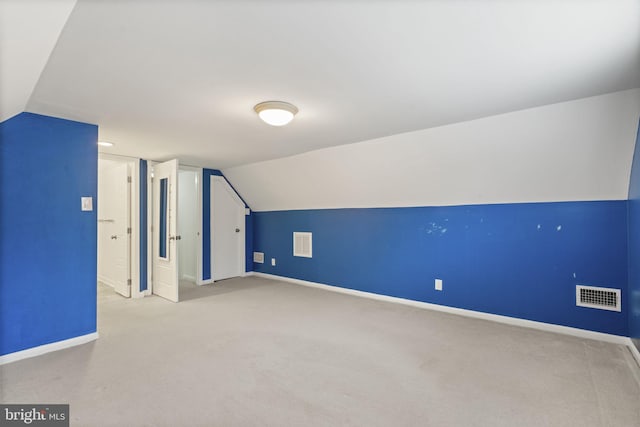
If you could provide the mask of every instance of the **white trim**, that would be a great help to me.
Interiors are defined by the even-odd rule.
[[[197,174],[196,192],[197,208],[196,221],[197,219],[197,236],[196,240],[197,244],[196,255],[196,277],[195,281],[196,285],[204,285],[203,276],[203,236],[202,238],[203,230],[203,222],[202,218],[203,214],[203,179],[204,177],[203,168],[199,168]]]
[[[631,338],[628,338],[627,346],[628,346],[631,353],[634,358],[640,367],[640,352],[636,347]]]
[[[140,288],[142,280],[141,267],[143,261],[140,255],[141,249],[141,244],[142,228],[141,230],[142,219],[140,214],[141,204],[141,195],[142,179],[147,187],[147,241],[150,223],[148,219],[149,215],[149,167],[149,163],[147,160],[147,170],[146,176],[141,179],[141,161],[144,159],[138,159],[134,167],[132,182],[135,195],[132,201],[135,213],[135,220],[133,223],[132,232],[133,245],[132,243],[133,257],[135,261],[135,268],[132,269],[132,279],[131,298],[142,298],[149,295],[148,289],[150,285],[148,253],[148,241],[147,245],[147,290],[141,291]]]
[[[153,212],[153,168],[158,162],[147,160],[147,288],[144,292],[144,296],[149,296],[153,295]]]
[[[130,190],[131,195],[130,206],[130,225],[131,229],[130,240],[130,277],[131,281],[130,290],[130,294],[131,298],[140,298],[144,296],[140,291],[140,268],[141,264],[140,253],[140,225],[141,221],[140,214],[140,159],[136,159],[130,166],[131,185]]]
[[[43,345],[34,347],[0,356],[0,365],[2,365],[29,358],[64,349],[84,344],[96,340],[99,336],[97,332],[92,333],[72,338]]]
[[[253,273],[257,276],[307,286],[350,295],[411,306],[430,310],[437,311],[506,324],[545,331],[563,334],[583,338],[596,340],[628,346],[630,341],[628,337],[592,331],[576,328],[505,316],[452,307],[388,296],[334,286],[258,272]]]
[[[214,283],[214,280],[210,278],[211,279],[201,280],[200,281],[200,285],[206,285]]]

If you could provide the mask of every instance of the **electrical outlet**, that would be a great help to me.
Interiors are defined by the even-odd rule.
[[[272,266],[276,266],[276,260],[275,258],[271,258],[271,264]]]
[[[442,279],[435,279],[435,290],[442,291],[443,289],[443,283]]]
[[[93,204],[92,202],[93,198],[91,197],[81,197],[81,210],[84,211],[93,211]]]

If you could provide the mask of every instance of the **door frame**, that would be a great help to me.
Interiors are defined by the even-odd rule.
[[[129,266],[129,278],[131,281],[131,287],[130,292],[131,298],[139,298],[144,296],[144,292],[140,292],[140,242],[139,238],[140,234],[140,208],[139,169],[140,159],[132,157],[101,153],[99,153],[98,160],[108,160],[128,164],[128,174],[131,179],[129,195],[129,213],[131,232],[129,240],[129,258],[128,262]],[[98,278],[96,276],[96,283]]]
[[[240,235],[241,243],[238,249],[238,261],[239,275],[236,277],[242,277],[246,276],[246,217],[246,205],[224,176],[212,175],[210,177],[210,256],[211,278],[208,282],[210,283],[215,281],[214,264],[214,258],[213,243],[215,238],[214,221],[214,195],[215,181],[219,181],[225,185],[235,202],[239,208],[238,212],[243,212],[237,216],[240,224]]]
[[[197,229],[196,244],[196,278],[195,283],[199,286],[206,284],[206,282],[202,280],[202,258],[203,254],[202,247],[202,235],[203,231],[202,214],[202,190],[203,168],[179,164],[178,173],[181,171],[190,171],[196,173],[196,218],[197,224],[196,231]],[[178,200],[178,205],[180,204]]]

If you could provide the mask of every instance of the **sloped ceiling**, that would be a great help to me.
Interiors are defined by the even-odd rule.
[[[24,111],[40,75],[76,2],[75,0],[0,0],[0,122]]]
[[[326,148],[294,156],[230,168],[222,171],[252,209],[258,211],[308,209],[426,206],[599,200],[623,200],[627,198],[631,166],[640,111],[640,88],[529,109],[342,146]]]
[[[26,107],[29,111],[99,124],[101,138],[115,143],[111,153],[161,160],[176,157],[190,165],[226,168],[411,131],[445,125],[538,106],[640,87],[640,0],[415,1],[202,1],[78,1]],[[252,109],[256,103],[272,99],[293,102],[301,111],[289,127],[272,128],[259,121]],[[3,57],[3,63],[14,60],[23,51],[21,40],[9,37],[9,42],[20,43],[20,49]],[[36,63],[19,66],[37,75]]]

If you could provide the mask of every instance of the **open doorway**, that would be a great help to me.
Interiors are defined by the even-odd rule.
[[[139,215],[137,210],[139,206],[137,185],[138,181],[137,177],[139,165],[139,159],[118,156],[100,155],[98,162],[98,196],[97,201],[98,223],[97,280],[100,294],[111,293],[116,293],[124,297],[138,296],[139,290],[131,285],[138,282],[139,249],[138,234]]]
[[[178,232],[180,236],[178,243],[178,265],[179,293],[182,295],[189,292],[199,285],[200,270],[201,234],[201,202],[200,193],[201,169],[181,165],[178,172]]]
[[[152,259],[151,264],[152,274],[151,287],[154,294],[173,302],[178,302],[181,298],[181,294],[201,284],[202,223],[201,218],[201,185],[202,169],[181,165],[176,158],[162,163],[153,163],[152,188],[150,203],[152,207],[152,223],[150,228]]]

